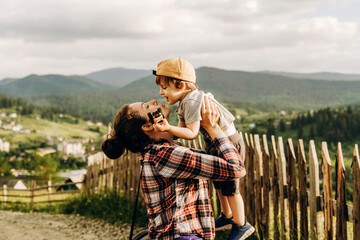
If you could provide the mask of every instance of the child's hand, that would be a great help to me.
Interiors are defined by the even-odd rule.
[[[168,131],[170,128],[170,126],[167,120],[164,118],[162,122],[163,123],[159,123],[155,122],[153,126],[154,126],[154,130],[158,132]]]

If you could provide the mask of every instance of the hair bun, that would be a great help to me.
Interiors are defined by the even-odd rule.
[[[120,139],[115,136],[105,140],[102,144],[101,149],[102,147],[102,150],[108,158],[112,159],[116,159],[120,157],[124,152],[125,149]]]

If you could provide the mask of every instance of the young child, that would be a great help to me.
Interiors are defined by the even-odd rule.
[[[161,124],[154,125],[156,131],[167,131],[177,137],[185,139],[193,139],[197,137],[199,131],[203,134],[206,152],[212,155],[217,155],[217,151],[206,131],[200,127],[202,101],[205,95],[209,97],[216,105],[220,115],[219,125],[226,135],[238,150],[240,153],[240,142],[241,138],[235,127],[233,122],[235,118],[229,111],[216,101],[210,93],[205,94],[204,92],[197,90],[195,70],[191,63],[181,58],[171,58],[158,63],[157,70],[152,72],[156,77],[156,82],[160,89],[160,94],[165,98],[169,105],[179,103],[177,110],[176,110],[179,120],[178,126],[171,126],[166,120]],[[213,182],[220,200],[222,210],[222,214],[215,221],[215,227],[218,229],[223,229],[229,226],[232,226],[228,239],[244,239],[251,235],[254,231],[254,227],[249,224],[246,220],[244,214],[245,213],[243,200],[239,191],[239,178],[234,181],[223,181]]]

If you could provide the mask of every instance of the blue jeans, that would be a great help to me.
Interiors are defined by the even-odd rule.
[[[197,234],[185,234],[181,235],[181,236],[174,239],[175,240],[203,240],[203,238],[202,238]]]

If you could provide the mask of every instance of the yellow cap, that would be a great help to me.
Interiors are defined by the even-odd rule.
[[[179,57],[180,58],[174,58],[165,60],[158,63],[156,71],[153,71],[153,74],[159,76],[165,76],[191,82],[196,83],[196,77],[195,70],[192,64],[189,62]]]

